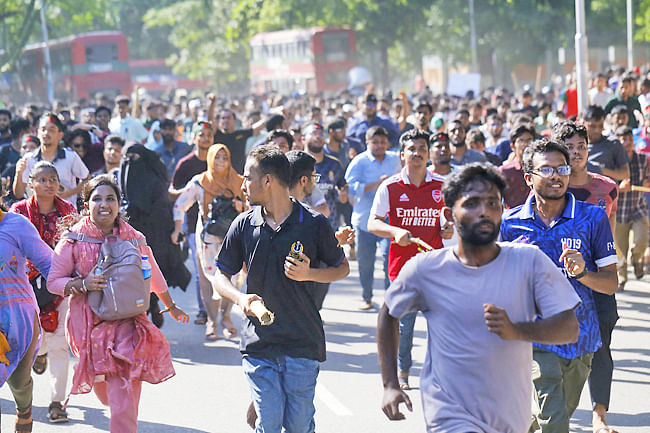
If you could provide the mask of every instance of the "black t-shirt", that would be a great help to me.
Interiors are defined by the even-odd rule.
[[[318,289],[312,281],[300,282],[287,278],[284,273],[284,261],[294,245],[302,244],[304,254],[310,258],[310,267],[319,268],[322,263],[333,268],[344,261],[344,255],[326,218],[310,208],[293,200],[293,212],[277,230],[271,229],[266,223],[259,205],[237,217],[230,227],[216,261],[217,267],[230,274],[237,274],[245,261],[248,269],[247,293],[261,295],[267,308],[275,314],[275,323],[263,327],[256,318],[247,316],[242,332],[240,349],[242,353],[261,358],[269,358],[283,355],[324,361],[326,357],[324,331],[316,300]]]
[[[214,137],[214,143],[220,143],[226,145],[231,154],[231,165],[239,174],[243,174],[243,171],[246,158],[246,154],[245,152],[247,139],[253,135],[253,129],[244,129],[236,130],[232,133],[228,134],[224,133],[220,130],[217,130]]]
[[[0,174],[7,168],[12,165],[17,163],[20,158],[20,153],[16,151],[11,145],[11,143],[6,144],[0,148]]]
[[[207,169],[207,161],[202,161],[192,152],[179,160],[172,177],[172,184],[174,189],[181,189],[196,175],[205,172]],[[196,226],[199,208],[196,202],[187,212],[186,216],[187,228],[187,232],[190,234],[195,233]]]

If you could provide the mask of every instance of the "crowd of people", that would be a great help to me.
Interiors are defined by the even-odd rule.
[[[164,100],[120,95],[112,101],[103,94],[68,106],[57,100],[51,108],[32,104],[0,108],[0,166],[3,208],[0,212],[0,304],[3,309],[0,338],[0,383],[8,382],[17,404],[16,431],[31,431],[32,373],[52,375],[49,422],[67,422],[66,396],[93,391],[111,409],[111,432],[136,432],[141,382],[159,383],[174,376],[168,344],[160,329],[167,311],[175,321],[187,323],[190,317],[172,301],[168,286],[194,291],[198,307],[193,323],[205,326],[206,341],[239,338],[251,395],[248,422],[256,432],[314,432],[314,388],[327,348],[320,314],[330,283],[348,276],[350,259],[359,262],[359,310],[378,312],[378,352],[384,386],[383,410],[390,419],[401,419],[400,404],[412,405],[408,396],[413,330],[418,310],[428,322],[428,352],[420,379],[427,431],[566,432],[586,381],[589,385],[595,433],[613,433],[607,424],[612,376],[611,335],[618,318],[615,293],[626,289],[629,261],[635,278],[642,279],[650,262],[647,194],[650,190],[650,74],[612,69],[592,78],[588,106],[579,112],[574,78],[568,76],[566,89],[515,92],[497,87],[459,97],[422,92],[378,95],[371,87],[364,95],[269,95],[224,99],[213,94]],[[115,291],[105,252],[116,245],[136,257],[147,293],[143,310],[124,318],[104,318],[94,302],[95,294]],[[385,305],[372,302],[377,247],[383,262]],[[71,390],[66,390],[70,350],[77,359]],[[230,317],[234,304],[246,315],[241,328]],[[271,325],[259,317],[259,302],[274,314]],[[194,262],[193,275],[184,265],[186,258]]]

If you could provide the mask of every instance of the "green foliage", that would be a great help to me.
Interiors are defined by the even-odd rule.
[[[3,54],[0,58],[0,72],[5,72],[9,70],[17,60],[34,29],[38,15],[38,11],[35,7],[35,0],[24,1],[18,0],[2,0],[0,3],[0,17],[2,24],[2,30],[0,34],[1,41],[0,46],[3,50]]]

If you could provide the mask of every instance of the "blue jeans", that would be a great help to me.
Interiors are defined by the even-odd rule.
[[[384,289],[388,288],[390,283],[388,277],[388,253],[390,242],[390,238],[382,238],[363,230],[355,226],[357,242],[357,257],[360,281],[362,288],[362,296],[365,301],[371,302],[373,289],[374,277],[374,272],[377,243],[381,244],[380,245],[384,263]]]
[[[417,312],[412,312],[404,315],[399,321],[399,333],[400,335],[398,353],[398,371],[408,373],[412,364],[411,352],[413,344],[413,338],[414,326],[417,315]]]
[[[195,287],[199,313],[205,313],[205,309],[201,298],[201,294],[198,269],[199,264],[196,258],[196,248],[195,233],[190,233],[187,237],[188,247],[189,245],[190,252],[196,271],[194,275]]]
[[[302,358],[294,358],[287,356],[283,356],[273,359],[244,356],[242,360],[243,369],[248,381],[254,406],[258,417],[256,423],[255,433],[281,433],[283,427],[286,433],[312,433],[315,429],[314,415],[315,411],[314,402],[315,388],[320,366],[318,361]]]

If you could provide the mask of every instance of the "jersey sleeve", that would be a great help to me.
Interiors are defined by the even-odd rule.
[[[244,257],[244,229],[246,222],[245,214],[240,214],[230,226],[227,232],[218,255],[215,261],[215,265],[224,272],[230,275],[236,275],[242,268]]]
[[[417,278],[424,269],[419,270],[420,261],[423,255],[416,255],[407,261],[397,277],[386,291],[384,299],[390,315],[396,318],[400,318],[406,314],[411,312],[422,311],[428,311],[421,293],[418,290]]]
[[[617,256],[610,225],[607,217],[603,210],[598,208],[593,221],[594,226],[591,231],[590,246],[595,264],[600,268],[617,263]]]
[[[378,216],[383,218],[389,213],[390,207],[389,195],[388,186],[388,178],[386,181],[382,182],[378,188],[371,207],[370,216]]]
[[[547,255],[537,248],[530,250],[533,255],[533,266],[530,268],[533,281],[533,289],[536,312],[541,318],[547,318],[564,311],[575,308],[581,301],[579,297],[568,280],[560,270]]]

